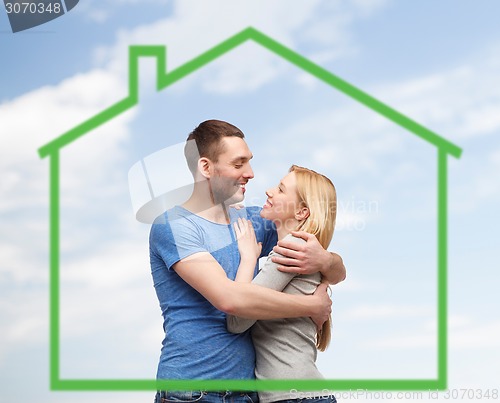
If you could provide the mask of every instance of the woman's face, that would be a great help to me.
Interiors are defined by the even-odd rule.
[[[276,187],[268,189],[266,192],[268,198],[261,211],[261,216],[272,221],[279,226],[284,225],[288,222],[295,221],[295,214],[299,209],[299,200],[296,188],[296,180],[294,172],[290,172],[284,177]]]

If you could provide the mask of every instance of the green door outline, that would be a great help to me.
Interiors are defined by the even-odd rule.
[[[170,72],[166,68],[166,46],[129,46],[129,92],[128,96],[39,148],[39,158],[50,157],[49,171],[50,271],[49,286],[50,290],[49,327],[50,362],[49,367],[51,390],[66,391],[152,391],[160,389],[181,390],[327,390],[335,391],[378,390],[394,391],[417,390],[445,390],[447,386],[447,331],[447,262],[447,155],[460,158],[462,149],[428,129],[273,39],[252,27],[248,27],[240,32]],[[356,379],[284,380],[280,379],[266,380],[171,380],[127,379],[61,379],[60,374],[60,228],[60,188],[59,184],[60,160],[60,150],[70,143],[136,105],[139,101],[139,58],[144,57],[155,57],[157,74],[156,89],[160,91],[185,77],[249,40],[253,41],[308,73],[433,145],[437,148],[437,292],[437,379]]]

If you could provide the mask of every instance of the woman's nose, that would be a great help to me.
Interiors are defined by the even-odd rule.
[[[272,192],[268,189],[268,191],[267,189],[265,193],[268,197],[272,197],[273,196]]]

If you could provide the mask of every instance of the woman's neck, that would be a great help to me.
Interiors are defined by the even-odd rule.
[[[297,228],[299,221],[295,220],[287,220],[287,222],[285,223],[275,223],[277,228],[278,240],[281,240]]]

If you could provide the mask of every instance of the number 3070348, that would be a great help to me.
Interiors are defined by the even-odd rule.
[[[7,14],[46,14],[44,13],[53,14],[51,13],[58,14],[62,13],[61,3],[57,2],[51,3],[32,2],[12,3],[7,2],[5,5]]]

